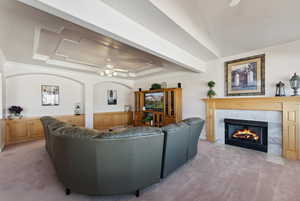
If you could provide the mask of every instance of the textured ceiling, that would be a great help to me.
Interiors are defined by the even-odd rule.
[[[217,48],[221,56],[229,56],[284,43],[300,39],[300,26],[298,26],[300,17],[300,1],[292,0],[241,0],[239,4],[234,7],[229,7],[231,0],[220,0],[216,1],[208,0],[189,0],[188,2],[180,0],[142,0],[145,1],[150,1],[171,18],[176,19],[183,29],[195,37],[199,36],[204,31]],[[201,42],[201,39],[197,41]]]
[[[153,6],[151,2],[147,0],[99,0],[120,12],[136,22],[157,34],[161,37],[171,42],[177,46],[181,48],[200,59],[204,61],[212,60],[217,58],[215,54],[212,51],[196,40],[173,21],[157,8]]]
[[[155,54],[182,65],[185,65],[174,57],[182,59],[186,62],[197,57],[197,61],[207,61],[222,57],[233,55],[280,44],[300,39],[299,13],[300,1],[290,0],[242,0],[236,7],[229,7],[231,0],[191,0],[187,1],[179,0],[92,0],[86,3],[82,0],[77,4],[71,5],[85,5],[84,15],[90,9],[97,13],[105,12],[117,13],[115,20],[106,27],[101,23],[98,28],[108,29],[106,35],[110,34],[109,30],[113,30],[111,36],[130,32],[129,39],[120,37],[123,42],[152,53],[146,53],[104,36],[87,30],[71,23],[19,3],[14,0],[0,0],[0,46],[9,60],[35,64],[42,64],[72,68],[90,72],[95,72],[108,64],[120,69],[132,72],[142,76],[148,76],[147,72],[157,74],[184,70],[186,69],[151,54]],[[44,0],[33,0],[27,1],[21,0],[25,3],[32,3],[47,5],[51,8],[59,9],[59,5],[65,8],[59,12],[61,16],[68,20],[78,17],[74,15],[63,15],[71,7],[73,12],[77,6],[70,6],[71,0],[66,1],[52,0],[52,7]],[[130,30],[124,25],[119,29],[113,29],[118,18],[127,19],[133,24]],[[130,38],[132,36],[144,36],[150,38],[147,44]],[[89,21],[83,15],[82,19],[72,20],[86,27]],[[172,52],[172,48],[162,48],[167,44],[173,44],[174,49],[184,50]],[[174,54],[168,58],[166,52],[175,53],[179,52],[188,54]],[[98,12],[96,5],[100,4]],[[140,30],[140,32],[133,32],[133,30]],[[169,50],[164,52],[160,49]],[[155,33],[153,36],[148,33]],[[163,40],[153,40],[158,38]],[[158,43],[149,43],[154,41]]]
[[[79,64],[102,69],[105,65],[113,66],[116,70],[121,71],[135,73],[148,70],[155,68],[162,68],[164,61],[159,58],[121,43],[99,34],[96,34],[87,30],[75,31],[62,27],[57,30],[51,30],[46,28],[38,27],[35,33],[37,35],[35,43],[36,49],[34,53],[34,58],[48,62],[51,60],[55,60]]]

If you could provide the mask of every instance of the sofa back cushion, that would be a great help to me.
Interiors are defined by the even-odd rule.
[[[133,127],[125,130],[124,131],[110,132],[103,133],[97,136],[97,138],[110,139],[127,138],[132,137],[145,136],[161,134],[162,132],[163,131],[159,128],[151,127]]]
[[[182,121],[190,125],[191,129],[190,130],[189,147],[188,154],[188,158],[190,159],[196,156],[196,155],[198,151],[198,144],[199,138],[204,126],[204,120],[200,118],[189,118]]]
[[[96,136],[101,135],[101,132],[98,131],[93,129],[84,128],[76,126],[65,125],[65,126],[60,127],[54,130],[53,129],[54,133],[53,134],[57,136],[64,136],[72,138],[83,138],[81,139],[93,138],[98,137]]]

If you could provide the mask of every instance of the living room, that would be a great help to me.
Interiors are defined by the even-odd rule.
[[[267,200],[299,200],[300,169],[299,130],[300,90],[300,55],[299,2],[289,1],[282,2],[238,0],[224,0],[216,2],[207,0],[186,2],[178,0],[174,1],[138,0],[129,1],[105,0],[76,1],[42,0],[1,0],[0,5],[0,114],[1,119],[0,140],[0,200],[157,200]]]

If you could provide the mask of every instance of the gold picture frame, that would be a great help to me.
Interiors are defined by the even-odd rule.
[[[258,55],[231,61],[225,62],[225,91],[227,96],[246,96],[265,95],[265,54],[261,54],[263,55]]]

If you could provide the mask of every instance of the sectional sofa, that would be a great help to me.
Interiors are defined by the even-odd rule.
[[[54,165],[58,178],[66,188],[66,194],[73,192],[91,195],[105,195],[122,194],[134,192],[139,196],[140,190],[160,181],[196,155],[199,136],[205,122],[200,118],[187,119],[180,123],[176,124],[172,124],[162,128],[144,127],[135,127],[119,132],[109,132],[105,133],[92,129],[83,128],[62,122],[51,117],[42,117],[41,119],[44,129],[46,144],[46,149]]]

